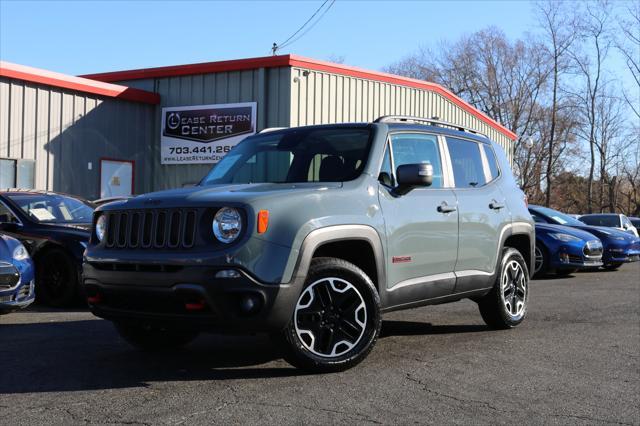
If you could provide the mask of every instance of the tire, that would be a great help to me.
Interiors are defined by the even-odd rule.
[[[505,329],[512,328],[520,324],[526,316],[529,297],[529,273],[525,260],[518,250],[508,247],[503,249],[499,270],[494,287],[491,292],[478,301],[479,310],[483,319],[488,326],[494,329]]]
[[[563,277],[566,276],[573,274],[579,269],[575,268],[572,268],[574,269],[557,269],[556,271],[556,275]]]
[[[606,264],[605,265],[604,263],[603,268],[608,271],[612,271],[616,270],[621,266],[623,265],[623,262],[614,262]]]
[[[280,342],[283,346],[285,360],[297,368],[314,373],[324,373],[341,371],[355,366],[367,356],[376,343],[381,327],[380,299],[376,289],[370,278],[359,268],[348,262],[335,258],[316,258],[312,260],[304,287],[297,301],[291,321],[279,336]]]
[[[534,278],[539,278],[544,277],[548,272],[549,258],[548,253],[546,249],[543,245],[536,242],[535,251]]]
[[[60,248],[52,248],[39,255],[36,259],[36,297],[38,302],[51,307],[68,307],[74,304],[78,299],[78,283],[79,279],[77,267],[73,258],[64,250]]]
[[[120,336],[129,344],[141,350],[150,352],[176,350],[186,345],[195,339],[199,333],[192,330],[180,330],[151,325],[141,325],[125,322],[117,322],[113,324]]]

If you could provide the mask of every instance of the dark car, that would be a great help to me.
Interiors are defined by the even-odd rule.
[[[80,288],[80,279],[83,253],[89,239],[91,222],[94,208],[92,204],[81,198],[63,194],[31,190],[0,190],[0,231],[18,239],[23,243],[34,261],[36,268],[36,295],[39,302],[55,307],[68,306],[78,299]]]
[[[629,219],[634,227],[635,227],[640,230],[640,218],[636,217],[629,217]]]
[[[5,314],[26,307],[32,303],[34,299],[34,268],[30,257],[24,246],[18,240],[0,233],[0,314]]]
[[[552,270],[558,275],[564,276],[584,268],[598,267],[602,266],[603,247],[601,241],[591,233],[565,226],[542,223],[536,223],[536,232],[535,263],[534,274],[541,277]]]
[[[592,226],[586,224],[568,215],[553,209],[545,207],[533,205],[529,205],[529,211],[536,222],[541,223],[547,223],[567,226],[573,228],[582,230],[594,235],[601,241],[604,249],[602,259],[604,268],[610,270],[616,269],[626,262],[632,262],[640,260],[640,238],[634,236],[625,232],[611,228]]]

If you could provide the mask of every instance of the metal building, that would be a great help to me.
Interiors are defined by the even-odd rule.
[[[163,108],[220,104],[255,103],[255,132],[270,127],[285,127],[338,122],[371,121],[380,116],[389,114],[410,115],[427,118],[437,117],[481,132],[501,144],[509,156],[514,134],[442,87],[433,83],[291,55],[276,56],[94,74],[77,78],[4,63],[0,67],[0,159],[35,159],[34,187],[73,193],[89,197],[99,197],[101,181],[99,166],[101,159],[133,160],[134,193],[177,187],[199,181],[212,164],[162,164],[160,151],[163,131]]]

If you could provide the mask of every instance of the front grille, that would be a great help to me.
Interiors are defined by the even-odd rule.
[[[603,253],[603,249],[602,244],[598,241],[593,240],[595,241],[588,241],[586,245],[584,246],[583,251],[583,252],[586,257],[593,258],[599,258],[601,257]]]
[[[150,249],[182,249],[194,247],[196,239],[198,211],[194,209],[159,209],[157,210],[144,210],[116,211],[107,213],[107,232],[105,244],[106,248],[132,249],[137,248]]]
[[[0,262],[0,290],[5,290],[10,289],[14,287],[18,284],[20,280],[20,276],[16,268],[12,264],[4,262]]]

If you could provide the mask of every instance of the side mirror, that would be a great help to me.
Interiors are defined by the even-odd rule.
[[[432,185],[434,172],[432,164],[428,163],[420,163],[400,165],[397,169],[397,177],[398,185],[394,192],[399,195],[404,195],[416,187],[426,187]]]

